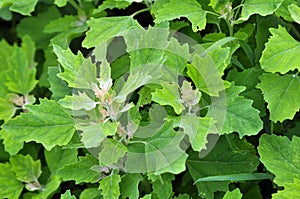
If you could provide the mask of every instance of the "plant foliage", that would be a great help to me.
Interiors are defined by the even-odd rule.
[[[255,198],[300,198],[300,157],[298,152],[300,148],[300,57],[300,3],[296,0],[132,0],[1,0],[0,5],[0,198],[15,199],[19,198],[108,199],[155,199],[222,198],[226,199]]]

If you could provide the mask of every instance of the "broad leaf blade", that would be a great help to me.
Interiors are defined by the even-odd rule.
[[[30,35],[30,36],[35,43],[37,49],[43,49],[47,48],[48,45],[50,40],[54,35],[55,34],[48,34],[43,32],[44,27],[52,20],[60,17],[60,13],[56,7],[51,7],[49,6],[47,10],[44,12],[40,12],[35,16],[23,18],[17,26],[16,30],[17,34],[20,38],[26,35]]]
[[[239,189],[238,188],[230,192],[226,192],[226,193],[223,198],[224,199],[241,199],[243,195],[241,193]]]
[[[275,174],[274,182],[277,184],[282,186],[286,183],[293,183],[294,179],[300,179],[300,171],[299,167],[300,163],[300,156],[298,152],[300,147],[300,138],[295,136],[293,137],[291,142],[287,137],[283,137],[274,135],[268,135],[264,134],[260,139],[258,150],[260,157],[262,162],[271,173]]]
[[[74,122],[72,118],[67,114],[63,108],[54,101],[42,99],[41,104],[37,105],[28,105],[29,113],[23,113],[19,116],[11,120],[3,125],[3,129],[8,133],[12,134],[13,139],[17,141],[23,141],[27,142],[34,141],[38,143],[42,143],[47,150],[51,150],[54,146],[58,145],[60,146],[68,144],[72,137],[74,133]]]
[[[103,190],[102,191],[101,194],[102,194],[104,199],[118,199],[120,195],[120,191],[119,184],[121,181],[121,179],[119,175],[115,174],[110,174],[101,180],[100,183],[99,189]]]
[[[232,85],[231,87],[225,90],[226,96],[226,107],[221,107],[213,105],[212,106],[217,112],[223,110],[227,113],[223,116],[217,115],[210,115],[216,121],[222,121],[221,117],[225,117],[225,118],[222,130],[222,134],[228,134],[234,132],[238,132],[240,137],[247,135],[256,135],[263,127],[263,123],[259,116],[259,111],[252,107],[252,101],[244,98],[238,94],[245,90],[245,87],[237,86]],[[218,105],[220,101],[224,99],[219,98],[214,98],[216,103],[214,104]]]
[[[199,3],[195,0],[187,0],[183,1],[177,0],[171,0],[170,2],[164,5],[163,4],[163,8],[159,9],[156,16],[155,23],[160,23],[167,20],[172,20],[180,17],[184,17],[188,18],[191,22],[193,31],[196,32],[205,28],[206,24],[206,11],[204,11]]]
[[[270,31],[272,35],[269,40],[263,52],[260,60],[261,66],[265,71],[274,73],[279,71],[282,75],[288,72],[288,71],[297,69],[300,70],[299,61],[300,63],[300,57],[298,56],[300,53],[300,42],[297,41],[282,27],[280,25],[278,29],[271,28]]]
[[[200,151],[205,148],[205,146],[207,142],[207,135],[210,133],[217,133],[217,131],[213,126],[215,122],[211,118],[203,117],[205,118],[194,116],[196,115],[183,115],[185,116],[181,116],[180,123],[180,127],[184,129],[184,133],[188,135],[189,136],[189,140],[194,151]]]
[[[131,29],[140,28],[142,28],[141,27],[136,20],[135,20],[130,16],[123,16],[121,17],[104,17],[97,19],[92,19],[88,21],[88,25],[91,29],[86,33],[86,37],[83,43],[83,47],[89,48],[94,47],[107,41],[108,40],[113,38]]]
[[[299,24],[300,24],[300,7],[294,4],[290,5],[288,7],[289,12],[290,12],[292,17],[295,21],[296,22]]]
[[[221,78],[221,74],[218,69],[217,67],[211,58],[207,53],[204,57],[197,55],[196,54],[193,58],[192,64],[188,64],[187,66],[188,70],[187,73],[191,78],[199,90],[204,92],[210,95],[211,96],[218,96],[220,92],[224,90],[224,84]]]
[[[270,112],[270,119],[275,122],[278,121],[282,122],[287,119],[292,119],[300,107],[300,80],[299,76],[289,74],[282,76],[275,74],[264,73],[264,74],[260,76],[261,83],[256,86],[262,91],[265,100],[268,104],[268,108]]]
[[[8,63],[9,69],[7,74],[6,72],[6,77],[7,81],[6,85],[10,91],[21,94],[25,95],[29,93],[35,86],[37,82],[35,79],[36,69],[34,68],[30,68],[29,63],[29,61],[26,54],[22,49],[18,48],[17,47],[8,61]]]
[[[83,55],[80,52],[76,55],[73,54],[70,49],[65,50],[59,46],[54,44],[53,49],[58,58],[59,63],[64,67],[65,71],[62,73],[58,74],[59,77],[67,82],[70,87],[79,88],[91,88],[91,83],[95,83],[97,82],[96,77],[96,65],[91,63],[91,59],[84,59]]]
[[[59,147],[55,147],[50,151],[44,150],[45,159],[48,167],[51,173],[54,174],[65,166],[70,164],[75,163],[79,160],[77,159],[78,153],[79,152],[75,149],[63,149]]]
[[[105,139],[102,145],[103,148],[99,154],[98,160],[99,159],[100,166],[104,166],[111,167],[115,165],[121,157],[122,158],[126,154],[127,150],[126,146],[116,140],[107,138],[109,139]]]
[[[122,193],[121,197],[124,199],[129,198],[134,199],[138,199],[139,197],[139,191],[138,186],[141,180],[142,182],[143,178],[141,175],[142,174],[129,174],[129,173],[125,175],[121,178],[120,189],[120,193]]]
[[[197,153],[191,154],[187,162],[188,170],[191,175],[195,181],[200,178],[204,177],[220,175],[236,174],[252,172],[255,171],[259,163],[254,147],[248,143],[244,140],[240,140],[237,136],[231,134],[231,135],[222,136],[209,154],[203,158],[199,158]],[[199,182],[196,184],[198,191],[199,195],[205,198],[212,199],[213,197],[213,193],[217,191],[228,191],[228,185],[231,181],[222,181],[220,182]]]
[[[248,20],[250,16],[254,14],[258,14],[264,16],[269,15],[276,11],[279,7],[283,1],[284,0],[263,0],[265,1],[257,0],[246,0],[243,5],[242,13],[241,14],[241,18],[238,20],[242,20],[244,21]]]
[[[17,180],[15,175],[11,169],[11,167],[8,163],[4,164],[5,163],[0,163],[0,197],[3,198],[19,198],[23,189],[23,184]]]
[[[26,155],[26,156],[19,154],[18,155],[12,156],[10,159],[11,167],[13,172],[14,171],[15,172],[18,180],[27,183],[34,182],[38,179],[42,172],[41,169],[41,164],[40,160],[34,161],[30,155]]]
[[[176,132],[173,129],[172,122],[166,122],[163,126],[153,130],[155,132],[149,132],[153,134],[146,136],[144,133],[143,129],[139,129],[135,132],[134,136],[140,135],[142,137],[136,137],[127,145],[128,149],[128,153],[127,160],[125,164],[125,168],[128,172],[135,173],[151,172],[155,172],[156,175],[167,172],[177,174],[185,170],[185,162],[187,155],[184,150],[182,150],[179,144],[182,140],[184,135],[182,133]],[[140,164],[136,164],[137,161]]]
[[[64,181],[75,180],[76,184],[82,183],[84,182],[88,183],[92,183],[96,182],[99,178],[99,174],[95,171],[90,168],[98,164],[97,160],[91,155],[87,155],[83,157],[79,157],[79,161],[75,163],[67,165],[63,168],[58,171],[58,175],[62,177]]]
[[[164,83],[162,84],[163,88],[161,89],[156,89],[156,91],[152,93],[152,100],[162,105],[168,105],[172,106],[177,114],[180,114],[184,109],[184,107],[182,103],[181,104],[181,99],[179,91],[179,87],[178,87],[177,83]]]
[[[271,198],[276,199],[286,199],[299,198],[300,196],[300,180],[296,178],[293,183],[286,183],[285,186],[284,190],[279,191],[271,196],[273,197]]]

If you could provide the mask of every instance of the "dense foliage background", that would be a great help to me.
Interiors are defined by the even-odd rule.
[[[242,198],[246,199],[261,198],[300,198],[300,119],[299,115],[300,101],[300,0],[292,0],[121,0],[0,0],[0,198],[80,198],[84,199],[143,198],[165,199],[170,198],[186,199],[191,198]]]

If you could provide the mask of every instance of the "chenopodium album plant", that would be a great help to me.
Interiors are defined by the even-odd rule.
[[[291,22],[300,23],[300,7],[297,1],[274,0],[260,1],[249,0],[241,1],[152,0],[136,1],[125,0],[87,1],[30,1],[25,5],[13,0],[0,3],[0,18],[10,21],[14,12],[28,16],[36,7],[37,15],[23,18],[16,27],[17,35],[21,40],[21,44],[10,45],[3,38],[0,43],[0,108],[0,118],[4,121],[0,130],[1,140],[0,187],[0,198],[50,198],[56,196],[63,198],[159,198],[262,198],[265,193],[258,188],[261,180],[272,181],[276,184],[274,198],[294,198],[300,196],[299,147],[299,119],[295,116],[300,108],[299,51],[299,32]],[[146,7],[129,16],[105,16],[105,10],[116,8],[121,9],[140,4]],[[148,10],[154,19],[154,25],[144,28],[135,17]],[[70,47],[71,41],[85,33],[82,46],[89,50],[83,54]],[[50,88],[51,97],[41,93],[41,87]],[[42,51],[45,57],[44,61],[37,59],[38,51]],[[68,12],[68,6],[73,6],[78,14]],[[205,30],[203,38],[195,33]],[[282,131],[281,136],[272,133]],[[178,20],[181,16],[188,20]]]

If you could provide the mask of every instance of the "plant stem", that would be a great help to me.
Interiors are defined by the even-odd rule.
[[[78,4],[73,0],[68,0],[69,3],[76,9],[78,13],[84,13],[84,12]]]
[[[210,11],[204,11],[208,14],[210,14],[220,17],[220,14],[215,13]]]
[[[229,19],[225,19],[229,32],[229,35],[230,37],[233,36],[233,26],[230,21]]]
[[[137,11],[131,15],[129,16],[134,17],[139,14],[145,12],[149,11],[151,8],[149,7],[141,10],[139,10]]]

